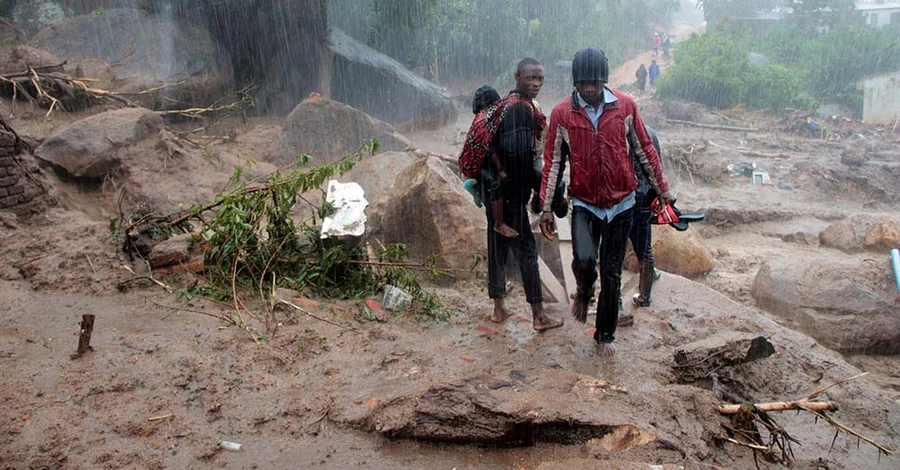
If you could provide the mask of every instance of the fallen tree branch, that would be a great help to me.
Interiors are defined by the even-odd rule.
[[[835,403],[827,401],[811,401],[805,400],[760,403],[751,405],[756,409],[767,412],[774,411],[781,411],[801,409],[809,411],[828,411],[837,410],[838,406]],[[730,405],[723,405],[719,407],[719,413],[725,415],[730,415],[738,413],[744,405],[738,405],[732,404]]]
[[[342,329],[355,332],[361,334],[358,330],[354,329],[355,328],[345,326],[328,319],[318,316],[302,308],[289,301],[281,299],[276,303],[284,304],[302,313],[315,319],[338,327]]]
[[[868,372],[864,372],[855,376],[845,379],[834,382],[826,386],[817,389],[801,401],[806,401],[815,399],[822,393],[829,389],[834,387],[851,381],[865,376],[869,374]]]
[[[796,442],[765,413],[769,411],[801,410],[809,412],[816,416],[817,420],[821,418],[837,430],[832,443],[832,447],[840,432],[844,432],[875,447],[882,454],[888,456],[893,455],[894,451],[836,421],[824,412],[838,409],[835,403],[827,401],[811,401],[829,389],[867,375],[867,372],[849,378],[840,380],[828,385],[817,389],[802,400],[792,401],[736,405],[724,405],[719,407],[720,414],[727,415],[733,415],[733,420],[746,421],[749,414],[751,421],[759,421],[771,431],[775,429],[790,441]],[[760,446],[745,444],[728,437],[727,441],[771,454],[771,446]],[[781,445],[777,440],[777,444]]]
[[[219,315],[214,313],[174,306],[161,304],[154,301],[150,299],[150,302],[158,307],[199,314],[212,317],[224,322],[236,325],[236,322],[231,318],[227,317],[223,315]]]
[[[705,124],[691,121],[677,120],[671,119],[666,119],[666,122],[677,124],[687,125],[689,126],[703,128],[719,130],[735,131],[754,132],[760,131],[760,128],[751,128],[734,126],[720,125]]]
[[[769,158],[789,158],[789,156],[785,154],[781,153],[769,153],[758,151],[746,149],[741,149],[729,147],[719,144],[711,140],[707,140],[708,144],[716,147],[737,152],[743,155],[752,157]]]
[[[817,419],[822,419],[832,426],[836,428],[836,437],[838,432],[844,432],[853,436],[875,447],[881,453],[887,456],[895,454],[893,450],[878,444],[874,440],[870,439],[840,423],[823,413],[818,411],[808,410],[809,411],[816,415]],[[834,440],[832,444],[833,447]]]

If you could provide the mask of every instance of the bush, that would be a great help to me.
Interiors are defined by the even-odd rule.
[[[724,29],[718,29],[710,33],[702,34],[694,34],[678,48],[676,66],[660,76],[657,89],[660,96],[681,98],[702,103],[715,108],[727,108],[740,104],[744,94],[744,78],[748,68],[749,38],[740,34],[734,34]]]
[[[758,67],[751,67],[743,77],[745,86],[743,93],[744,103],[748,108],[780,111],[787,107],[794,107],[801,103],[804,84],[800,72],[778,65],[770,65]]]

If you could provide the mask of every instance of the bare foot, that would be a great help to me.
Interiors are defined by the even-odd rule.
[[[596,352],[598,356],[605,357],[613,357],[616,353],[616,346],[612,343],[600,342],[596,344]]]
[[[560,327],[564,325],[564,320],[545,313],[541,313],[533,316],[533,330],[540,332]]]
[[[510,238],[514,238],[518,237],[519,233],[504,223],[500,225],[494,225],[494,231],[500,234],[505,237]]]
[[[506,310],[504,306],[499,306],[495,305],[494,311],[492,317],[491,315],[490,321],[494,323],[502,323],[511,316],[510,312]]]
[[[571,308],[571,312],[574,318],[578,321],[582,323],[586,323],[587,319],[588,309],[588,303],[580,298],[579,296],[576,296],[572,303]]]

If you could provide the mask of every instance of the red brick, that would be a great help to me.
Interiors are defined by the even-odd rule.
[[[486,325],[481,324],[475,327],[475,329],[479,331],[483,332],[489,335],[495,335],[499,336],[503,334],[500,331],[496,329]]]

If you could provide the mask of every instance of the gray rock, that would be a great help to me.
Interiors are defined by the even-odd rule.
[[[760,269],[752,285],[751,292],[759,307],[788,320],[792,327],[811,336],[825,346],[843,352],[859,352],[879,354],[897,354],[900,350],[900,318],[896,314],[900,305],[900,297],[894,284],[889,263],[868,263],[861,259],[838,260],[808,257],[804,259],[788,258],[770,260]]]
[[[395,60],[354,40],[336,28],[331,28],[329,36],[334,57],[333,62],[331,92],[333,98],[361,110],[370,115],[393,124],[413,128],[437,128],[456,121],[457,111],[452,100],[441,88],[407,69]]]
[[[392,151],[378,154],[364,159],[359,162],[347,173],[340,178],[340,182],[356,182],[363,188],[366,198],[370,204],[368,213],[372,219],[381,213],[381,209],[393,190],[397,180],[397,176],[418,159],[413,153]]]
[[[378,220],[373,217],[372,233],[384,243],[406,243],[411,259],[422,260],[434,255],[440,255],[438,261],[440,266],[455,269],[456,278],[471,277],[469,272],[474,254],[486,255],[486,221],[483,213],[472,205],[470,195],[463,189],[461,180],[443,161],[435,157],[428,157],[409,165],[396,179],[403,184],[396,184],[390,196],[390,206]]]
[[[294,163],[300,154],[306,153],[311,155],[310,165],[319,165],[332,163],[358,150],[362,142],[371,139],[377,139],[380,150],[403,150],[411,145],[406,138],[396,132],[393,127],[345,104],[319,97],[312,97],[301,102],[286,118],[280,135],[268,152],[269,160],[279,165]]]
[[[35,151],[35,156],[40,160],[63,170],[70,176],[77,178],[100,179],[106,176],[120,165],[121,161],[115,150],[118,148],[128,146],[157,135],[164,126],[162,119],[152,111],[142,108],[127,108],[102,113],[72,123],[57,131],[43,142]]]
[[[222,95],[208,90],[224,90],[230,86],[231,76],[230,63],[220,56],[207,30],[201,26],[187,27],[162,14],[148,14],[138,9],[117,8],[102,11],[102,13],[77,16],[42,29],[30,43],[72,63],[88,59],[98,59],[115,66],[115,79],[128,91],[139,91],[166,83],[180,82],[161,91],[166,97],[183,101],[190,105],[206,105]],[[144,106],[162,108],[172,101],[156,95],[139,102]],[[130,83],[135,84],[130,88],[124,87]]]

